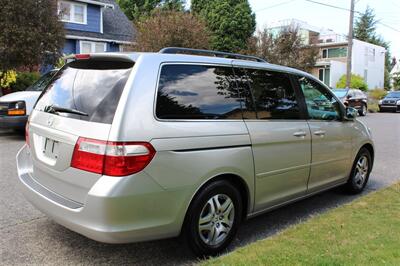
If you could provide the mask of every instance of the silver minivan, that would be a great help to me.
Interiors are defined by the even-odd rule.
[[[95,240],[108,243],[125,243],[182,236],[197,255],[215,255],[225,249],[233,239],[240,223],[246,219],[325,190],[342,185],[351,193],[359,193],[365,188],[373,165],[374,149],[370,130],[355,118],[356,111],[343,105],[326,86],[308,73],[271,64],[257,58],[211,51],[202,51],[180,48],[167,48],[157,53],[118,53],[77,55],[57,73],[39,98],[27,124],[26,143],[17,156],[18,173],[24,195],[33,205],[63,226]]]

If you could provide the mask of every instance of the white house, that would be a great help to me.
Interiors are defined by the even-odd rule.
[[[272,33],[276,33],[281,29],[285,27],[297,27],[302,37],[305,44],[316,44],[319,49],[319,57],[311,73],[317,77],[326,84],[334,88],[341,76],[346,74],[346,67],[348,42],[345,35],[338,34],[329,29],[315,27],[308,24],[306,22],[294,19],[290,19],[271,23],[269,29]],[[368,85],[368,89],[383,88],[384,82],[385,55],[386,51],[384,47],[365,42],[353,38],[352,68],[350,72],[362,76]]]
[[[353,39],[352,64],[351,72],[358,75],[362,76],[368,85],[368,89],[383,88],[384,84],[385,55],[386,51],[384,47],[379,46],[369,43]],[[346,74],[346,66],[348,42],[322,42],[317,44],[320,50],[319,57],[315,66],[311,73],[316,76],[328,86],[335,87],[341,76]]]

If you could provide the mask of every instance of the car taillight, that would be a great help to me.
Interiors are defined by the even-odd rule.
[[[124,176],[136,173],[141,171],[150,163],[156,152],[150,143],[144,142],[118,142],[104,141],[85,138],[80,137],[75,146],[71,163],[71,167],[95,173],[112,176]]]
[[[29,135],[29,120],[28,120],[25,126],[25,137],[26,143],[29,147],[30,146]]]

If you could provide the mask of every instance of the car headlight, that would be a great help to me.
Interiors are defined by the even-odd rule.
[[[26,113],[26,106],[25,101],[16,101],[18,102],[13,102],[9,104],[8,115],[11,116],[25,115]]]
[[[399,105],[400,105],[400,100],[398,100],[396,104]]]
[[[380,106],[383,102],[383,100],[379,100],[379,101]]]

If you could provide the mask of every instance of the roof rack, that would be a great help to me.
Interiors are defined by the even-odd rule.
[[[196,49],[189,48],[175,47],[167,47],[160,50],[159,53],[168,54],[182,54],[197,55],[210,56],[228,58],[245,60],[249,60],[258,62],[262,62],[266,63],[267,61],[261,58],[255,56],[251,56],[239,54],[210,50]]]

